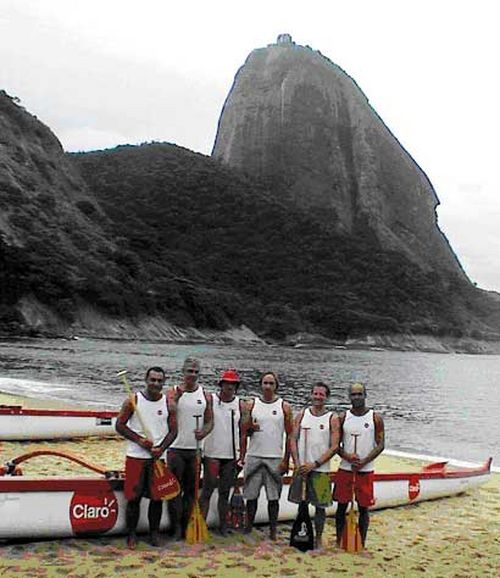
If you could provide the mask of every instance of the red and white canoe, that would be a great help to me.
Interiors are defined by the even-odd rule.
[[[90,535],[120,534],[125,532],[125,501],[123,495],[123,475],[119,472],[106,472],[73,456],[63,455],[85,465],[97,473],[86,477],[40,477],[15,475],[21,462],[34,455],[42,455],[44,451],[40,450],[13,460],[0,470],[0,540],[50,538]],[[449,467],[446,462],[431,464],[416,473],[375,474],[375,492],[376,504],[373,509],[378,509],[413,504],[418,502],[457,495],[479,486],[490,478],[491,458],[481,466],[457,469]],[[280,502],[280,521],[294,520],[298,507],[287,500],[288,489],[285,485]],[[267,506],[261,494],[256,522],[267,523]],[[142,500],[140,531],[147,531],[147,500]],[[208,525],[216,525],[216,494],[212,499],[208,520]],[[163,510],[162,529],[168,525],[167,507]],[[50,451],[45,453],[62,456],[61,452]],[[332,516],[335,512],[334,506],[326,512]],[[285,478],[285,484],[290,484],[290,478]],[[336,476],[332,473],[332,482]]]
[[[0,405],[0,440],[28,440],[55,439],[94,436],[108,436],[115,434],[115,424],[118,413],[117,411],[51,409],[38,409],[24,408],[19,405]]]

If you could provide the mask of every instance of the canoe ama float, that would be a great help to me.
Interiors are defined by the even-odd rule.
[[[24,408],[19,405],[0,405],[0,439],[12,441],[27,440],[56,439],[93,436],[107,436],[115,434],[115,424],[118,411],[50,409],[38,409]]]
[[[125,533],[125,510],[126,502],[123,495],[123,472],[107,472],[80,459],[60,452],[39,450],[19,457],[0,469],[0,540],[94,536]],[[429,500],[457,495],[481,485],[490,478],[491,458],[482,465],[469,468],[450,468],[446,462],[434,463],[423,467],[419,472],[405,473],[376,473],[374,489],[376,502],[372,509],[379,509],[407,505]],[[17,475],[20,463],[30,457],[47,454],[62,456],[87,466],[99,475],[91,475],[84,477],[46,477]],[[294,520],[298,506],[288,501],[288,486],[292,478],[286,476],[280,503],[280,521]],[[256,518],[257,523],[267,523],[267,504],[262,492]],[[215,526],[217,521],[216,508],[217,493],[214,492],[207,521],[209,526]],[[147,500],[142,500],[139,532],[147,531]],[[168,528],[168,511],[164,508],[161,530]],[[326,511],[329,516],[335,514],[335,504]],[[331,480],[335,481],[335,472],[331,472]]]

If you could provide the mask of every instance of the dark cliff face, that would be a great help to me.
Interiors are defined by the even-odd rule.
[[[15,99],[0,90],[0,201],[2,209],[0,221],[0,234],[3,242],[12,245],[23,246],[29,241],[47,237],[50,242],[73,248],[77,253],[84,248],[77,248],[79,232],[87,238],[86,242],[109,246],[98,223],[104,216],[97,202],[78,172],[66,159],[61,144],[52,132],[35,117],[18,105]]]
[[[339,232],[354,234],[361,229],[371,228],[385,248],[399,251],[423,268],[443,270],[466,277],[445,237],[438,228],[435,211],[438,199],[427,177],[384,124],[354,81],[341,69],[319,53],[289,42],[285,42],[254,50],[238,72],[221,114],[213,156],[231,166],[268,181],[279,187],[282,195]]]
[[[22,311],[25,300],[41,302],[54,306],[70,318],[74,303],[71,298],[77,294],[84,300],[94,294],[94,280],[102,278],[108,266],[113,243],[105,234],[106,218],[99,205],[80,175],[66,158],[61,145],[50,129],[22,108],[15,99],[0,90],[0,325],[14,328],[24,323]]]

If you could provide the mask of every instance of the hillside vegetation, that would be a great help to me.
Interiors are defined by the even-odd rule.
[[[458,336],[489,331],[477,317],[487,317],[488,311],[480,312],[476,291],[460,278],[441,278],[437,272],[425,273],[399,253],[382,250],[375,236],[366,228],[359,228],[352,236],[342,236],[321,226],[319,220],[300,211],[254,180],[220,165],[217,161],[170,144],[154,143],[137,147],[127,146],[105,151],[71,155],[109,220],[109,233],[118,248],[112,257],[121,275],[106,274],[100,279],[98,292],[93,297],[99,306],[115,315],[161,314],[176,324],[225,329],[230,324],[244,323],[262,335],[278,339],[300,331],[317,332],[335,339],[372,332],[408,332]]]

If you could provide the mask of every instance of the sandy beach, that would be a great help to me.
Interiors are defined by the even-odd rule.
[[[213,535],[210,544],[190,546],[170,541],[165,537],[162,547],[156,549],[141,539],[138,549],[132,552],[126,549],[124,537],[107,537],[91,539],[67,539],[38,542],[0,544],[0,576],[106,578],[113,576],[169,577],[233,577],[243,572],[248,577],[258,576],[264,578],[287,576],[315,578],[334,574],[367,578],[384,576],[388,578],[421,576],[466,578],[497,576],[500,565],[500,474],[493,474],[489,482],[476,491],[460,496],[405,507],[373,512],[366,551],[355,556],[334,548],[334,520],[329,518],[325,531],[325,549],[303,554],[287,546],[291,524],[281,524],[277,543],[269,542],[267,526],[257,528],[248,538],[236,533],[226,539]],[[64,449],[110,469],[122,467],[125,442],[118,438],[47,442],[0,442],[0,463],[36,448]],[[56,458],[36,458],[22,465],[25,474],[82,473],[81,467]],[[407,471],[420,469],[419,461],[382,455],[377,462],[377,471]],[[22,403],[26,406],[54,406],[53,402],[33,401],[0,394],[0,403]]]

